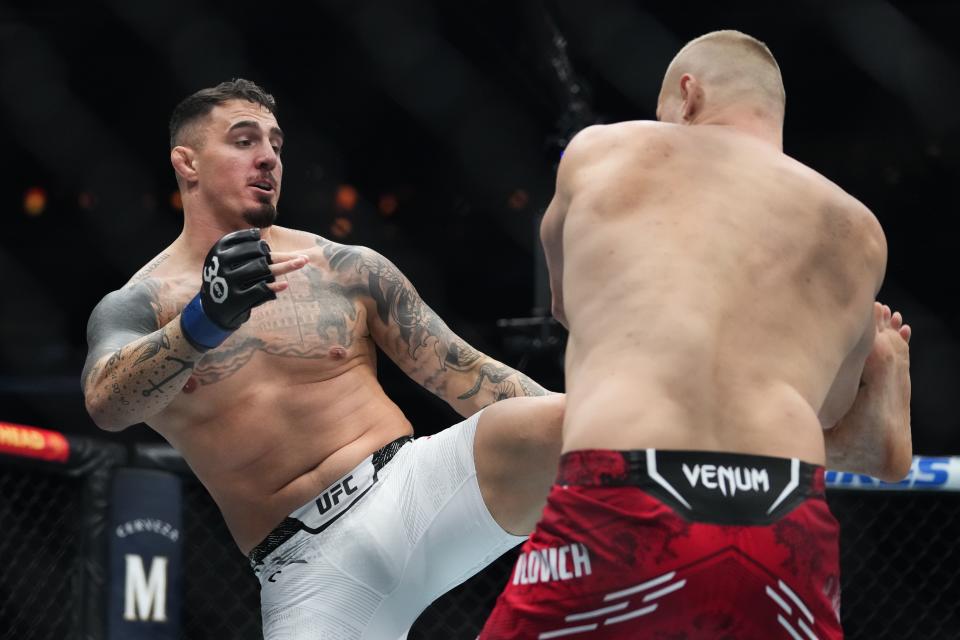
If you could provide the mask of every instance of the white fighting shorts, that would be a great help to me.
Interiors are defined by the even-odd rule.
[[[260,584],[264,640],[397,640],[403,638],[421,612],[438,597],[475,574],[499,556],[527,538],[507,534],[491,516],[482,499],[476,475],[473,453],[474,439],[480,412],[432,437],[397,440],[370,456],[313,500],[295,511],[249,554]]]

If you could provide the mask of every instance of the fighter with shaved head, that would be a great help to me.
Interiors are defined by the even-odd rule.
[[[567,398],[561,464],[545,510],[480,638],[484,640],[572,638],[840,639],[838,526],[824,499],[824,465],[894,480],[906,475],[912,456],[910,429],[909,325],[876,300],[886,268],[886,241],[878,221],[866,207],[830,181],[782,152],[785,95],[778,65],[764,43],[737,31],[718,31],[693,40],[678,53],[665,74],[655,122],[638,121],[586,128],[571,142],[559,167],[555,195],[542,222],[541,235],[550,270],[554,315],[570,329],[566,360]]]

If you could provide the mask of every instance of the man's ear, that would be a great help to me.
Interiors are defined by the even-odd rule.
[[[171,163],[178,177],[188,183],[196,182],[197,178],[197,158],[194,149],[184,146],[177,146],[171,149],[170,155]]]
[[[697,78],[691,74],[687,73],[682,76],[680,81],[681,107],[681,119],[686,124],[692,123],[695,119],[702,112],[705,98],[705,94],[702,86]]]

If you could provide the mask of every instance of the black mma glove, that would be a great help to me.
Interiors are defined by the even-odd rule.
[[[251,309],[265,302],[276,298],[276,294],[266,286],[275,280],[270,271],[270,249],[266,242],[260,239],[260,229],[254,228],[229,233],[216,242],[206,256],[202,270],[203,280],[200,291],[188,304],[181,314],[181,330],[188,342],[198,350],[205,351],[218,346],[245,321],[249,319]]]

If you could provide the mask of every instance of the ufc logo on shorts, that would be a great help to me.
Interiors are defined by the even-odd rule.
[[[683,472],[691,486],[695,488],[699,483],[708,489],[719,489],[722,495],[733,497],[737,491],[769,492],[770,482],[767,470],[746,467],[706,464],[695,464],[692,468],[683,463],[682,468]]]
[[[353,474],[338,482],[322,493],[316,501],[317,508],[321,514],[324,514],[332,508],[338,505],[342,497],[350,496],[358,490],[350,484],[353,479]]]

